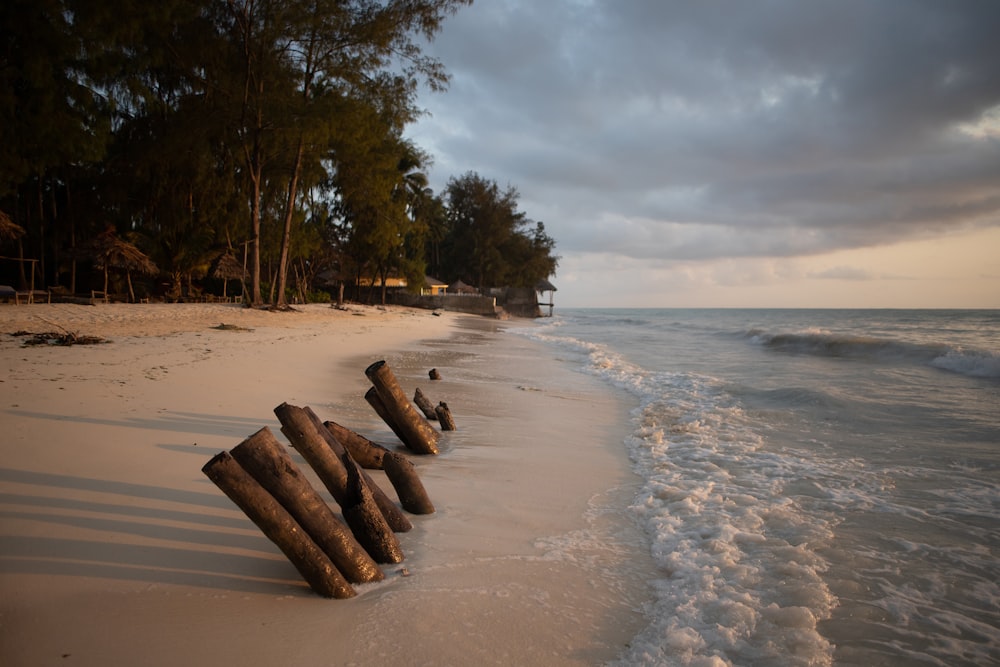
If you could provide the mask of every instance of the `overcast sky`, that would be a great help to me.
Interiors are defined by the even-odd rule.
[[[421,93],[420,103],[429,113],[407,133],[434,157],[431,185],[441,193],[449,177],[472,171],[520,191],[520,208],[530,219],[543,221],[562,258],[555,278],[557,306],[1000,307],[1000,0],[478,0],[450,19],[428,50],[445,64],[453,78],[447,93]]]

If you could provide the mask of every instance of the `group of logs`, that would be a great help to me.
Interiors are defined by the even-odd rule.
[[[312,410],[283,403],[274,409],[283,433],[315,473],[340,507],[343,520],[339,519],[266,426],[229,451],[222,451],[203,466],[202,471],[277,545],[316,593],[325,597],[348,598],[357,594],[351,584],[379,581],[385,577],[378,564],[402,563],[404,556],[396,534],[413,528],[405,514],[370,477],[365,469],[381,469],[397,494],[401,508],[413,514],[432,514],[435,510],[411,462],[403,455],[375,443],[336,422],[322,421]],[[412,407],[384,360],[371,365],[365,372],[374,385],[365,397],[408,449],[419,454],[436,454],[439,433]]]

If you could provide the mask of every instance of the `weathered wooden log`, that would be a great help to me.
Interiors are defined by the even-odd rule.
[[[364,399],[368,402],[385,424],[389,426],[390,428],[400,441],[405,443],[406,434],[395,422],[393,416],[388,410],[378,393],[377,389],[373,386],[365,393]]]
[[[440,435],[422,415],[418,413],[404,393],[394,375],[384,360],[373,363],[364,372],[373,385],[386,410],[391,416],[400,434],[404,435],[400,438],[406,447],[419,454],[438,454],[436,443]]]
[[[315,427],[301,409],[283,402],[273,410],[282,425],[281,431],[312,468],[338,504],[343,507],[346,494],[347,473],[339,456],[332,451],[315,431]]]
[[[436,368],[429,370],[429,377],[432,381],[441,379],[441,377],[437,369]]]
[[[348,460],[351,466],[358,467],[360,476],[371,492],[374,500],[389,526],[395,532],[407,532],[412,529],[412,524],[402,511],[370,476],[357,465],[350,453],[325,426],[320,419],[309,406],[302,409],[309,418],[316,430],[317,434],[343,462]]]
[[[362,545],[378,563],[399,563],[405,558],[398,540],[392,530],[388,527],[367,486],[360,475],[360,469],[346,459],[343,463],[348,472],[348,493],[342,508],[345,519]]]
[[[321,429],[317,428],[316,423],[320,420],[309,410],[283,403],[273,410],[282,424],[281,430],[289,439],[295,449],[301,453],[343,510],[347,492],[348,472],[341,457],[346,452],[341,445],[334,440],[328,440],[329,431],[319,422]],[[371,485],[370,494],[381,499],[376,502],[376,506],[384,509],[383,517],[390,527],[398,532],[406,532],[412,528],[412,524],[378,486],[365,475],[361,479]],[[361,543],[360,536],[356,536]]]
[[[347,580],[353,583],[373,582],[384,579],[384,573],[354,537],[348,527],[338,519],[328,505],[311,484],[268,428],[264,427],[231,450],[232,457],[286,509],[330,559]]]
[[[336,440],[340,442],[358,464],[367,469],[382,469],[384,456],[389,450],[352,430],[335,422],[327,420],[322,423],[331,433]]]
[[[238,506],[285,555],[317,594],[330,598],[348,598],[357,594],[324,552],[276,499],[267,492],[229,453],[224,451],[214,457],[202,467],[202,472]]]
[[[440,424],[443,431],[452,431],[456,430],[456,425],[449,408],[445,402],[439,402],[435,409]]]
[[[428,420],[436,421],[437,417],[433,403],[426,396],[418,386],[415,391],[413,401],[416,406],[420,409]]]
[[[399,453],[390,452],[385,455],[383,463],[385,472],[397,493],[403,508],[414,514],[434,514],[435,509],[411,461]]]

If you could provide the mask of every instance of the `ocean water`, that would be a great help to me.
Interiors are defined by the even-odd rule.
[[[942,667],[1000,665],[1000,311],[565,309],[538,326],[511,330],[552,346],[554,353],[584,372],[599,375],[636,405],[623,442],[642,487],[625,513],[640,523],[658,570],[645,614],[649,623],[619,658],[622,665],[938,665]]]

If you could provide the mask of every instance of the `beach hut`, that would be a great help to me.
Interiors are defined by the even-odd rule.
[[[132,271],[147,275],[153,275],[158,272],[158,268],[152,260],[132,244],[118,237],[113,228],[109,228],[84,246],[85,251],[94,261],[96,267],[104,271],[104,297],[108,296],[109,269],[113,268],[125,271],[130,299],[134,303],[135,297],[131,276]]]
[[[241,296],[245,290],[243,286],[247,276],[247,272],[237,259],[233,255],[231,251],[226,251],[218,256],[212,263],[209,272],[210,277],[223,280],[223,298],[228,300],[227,290],[228,280],[240,280],[241,284]]]
[[[535,290],[538,294],[538,303],[539,309],[543,306],[548,306],[549,310],[548,315],[550,318],[553,314],[554,302],[554,292],[558,290],[553,284],[546,279],[542,279],[535,285]],[[549,297],[544,297],[547,291]]]
[[[425,295],[434,296],[447,293],[446,292],[448,285],[437,279],[429,276],[424,276],[424,285],[421,291],[421,295]]]
[[[470,294],[474,295],[479,293],[477,289],[465,283],[461,279],[447,286],[447,293],[456,294]]]

